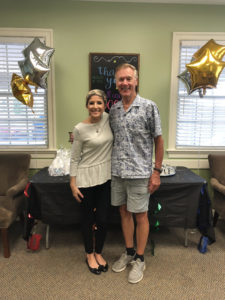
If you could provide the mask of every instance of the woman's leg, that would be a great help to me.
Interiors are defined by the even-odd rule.
[[[95,206],[94,201],[94,189],[95,188],[92,187],[88,188],[82,188],[80,189],[84,197],[81,203],[82,213],[82,220],[81,224],[85,250],[86,254],[86,259],[88,266],[92,268],[97,270],[99,266],[96,260],[94,253],[93,231],[93,227],[95,220],[95,214],[94,210]]]
[[[96,258],[98,257],[98,254],[101,254],[104,244],[107,232],[108,219],[110,210],[110,181],[108,181],[100,186],[99,185],[97,190],[96,191],[95,197],[96,209],[96,225],[97,229],[95,233],[95,251],[97,255]],[[100,260],[99,263],[101,264]]]
[[[84,245],[86,253],[90,254],[93,253],[93,225],[95,221],[94,210],[94,197],[93,188],[91,187],[89,188],[82,188],[80,189],[84,197],[81,203],[82,215],[82,219],[81,224],[83,237],[84,241]]]

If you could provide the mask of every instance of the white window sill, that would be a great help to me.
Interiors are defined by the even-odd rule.
[[[31,150],[27,149],[7,150],[3,149],[5,150],[0,150],[1,154],[3,152],[9,153],[7,152],[21,152],[30,153],[31,155],[30,169],[39,169],[50,166],[50,165],[55,157],[57,152],[57,149],[43,149]]]
[[[174,149],[167,149],[168,156],[168,160],[163,161],[164,165],[166,163],[173,166],[184,166],[193,169],[207,169],[209,168],[208,159],[208,154],[211,153],[211,154],[218,153],[224,153],[225,151],[224,149],[215,149],[215,148],[211,150],[207,149],[208,150],[201,149],[197,150],[191,149],[192,150]]]

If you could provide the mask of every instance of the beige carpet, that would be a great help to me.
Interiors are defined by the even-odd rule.
[[[123,300],[142,299],[194,300],[225,299],[225,222],[220,220],[216,230],[217,242],[209,246],[206,254],[199,253],[197,246],[200,236],[198,231],[189,234],[189,248],[184,248],[184,233],[182,229],[172,228],[161,228],[158,232],[152,233],[150,239],[155,241],[155,255],[151,256],[150,241],[147,247],[145,256],[147,265],[143,280],[137,284],[133,285],[127,282],[128,269],[120,273],[115,273],[110,269],[107,273],[103,273],[99,276],[90,273],[84,261],[84,254],[82,241],[79,228],[50,228],[50,249],[46,250],[44,240],[42,240],[40,250],[36,252],[27,252],[26,243],[21,237],[20,223],[16,223],[10,229],[11,251],[11,258],[5,259],[1,254],[0,259],[0,300],[16,300],[21,299],[25,300],[48,299],[60,300],[81,299],[89,300],[100,299],[119,299]],[[111,266],[114,260],[124,251],[122,235],[119,227],[110,229],[103,254]],[[43,231],[44,227],[40,225],[40,231]]]

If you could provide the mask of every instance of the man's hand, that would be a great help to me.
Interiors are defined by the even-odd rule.
[[[157,171],[153,171],[152,175],[149,180],[149,184],[148,189],[151,195],[152,194],[159,188],[161,182],[160,181],[160,173]]]

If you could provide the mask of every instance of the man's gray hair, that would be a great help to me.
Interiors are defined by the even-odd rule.
[[[134,75],[137,80],[138,78],[138,72],[136,68],[136,67],[128,63],[124,63],[119,65],[118,65],[115,70],[115,76],[116,78],[116,74],[119,70],[129,68],[133,70],[134,71]]]

